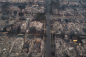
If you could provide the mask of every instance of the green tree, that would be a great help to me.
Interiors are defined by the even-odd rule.
[[[45,21],[46,17],[44,13],[37,13],[36,15],[36,19],[37,21],[41,21],[41,20]]]
[[[51,1],[50,8],[52,9],[52,8],[57,8],[58,9],[58,12],[59,12],[60,7],[59,7],[60,6],[60,3],[59,0],[56,0],[56,1]],[[58,14],[59,14],[59,13]]]
[[[11,10],[10,7],[8,3],[6,3],[2,5],[1,8],[2,14],[8,14],[6,15],[10,14],[11,16],[12,12],[12,8]]]
[[[17,7],[22,11],[23,8],[24,10],[26,6],[25,5],[21,5]]]

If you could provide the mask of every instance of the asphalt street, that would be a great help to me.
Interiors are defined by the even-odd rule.
[[[69,19],[70,18],[74,20],[86,20],[86,18],[76,18],[66,17],[62,17],[54,16],[50,16],[50,19],[59,19],[57,18],[65,19]]]
[[[47,0],[46,2],[47,10],[46,15],[47,13],[46,18],[47,24],[46,28],[46,32],[47,36],[45,46],[45,53],[46,51],[45,57],[51,57],[51,43],[50,30],[50,5],[49,7],[50,0]]]

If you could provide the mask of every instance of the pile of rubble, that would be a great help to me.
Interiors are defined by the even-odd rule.
[[[84,49],[82,46],[76,45],[78,46],[76,46],[78,51],[80,55],[84,55],[85,50]]]
[[[84,45],[84,50],[86,53],[86,39],[82,39],[82,41]],[[86,57],[86,54],[85,55]]]
[[[70,43],[66,43],[63,39],[59,38],[55,38],[55,42],[56,48],[55,47],[56,52],[55,50],[55,56],[62,57],[68,56],[73,57],[71,56],[76,57],[76,54],[74,49],[71,45]]]
[[[9,20],[9,25],[16,23],[15,22],[15,20]]]
[[[25,48],[23,49],[23,52],[21,53],[22,55],[27,55],[32,57],[39,57],[45,55],[43,54],[43,50],[44,50],[44,41],[40,37],[38,38],[38,37],[33,37],[33,35],[29,35],[26,37],[26,41],[28,43],[28,47],[27,47],[27,44],[24,45]],[[27,48],[28,48],[28,52],[26,52],[27,51]],[[26,47],[25,46],[26,46]],[[26,53],[25,52],[26,52]]]
[[[23,38],[17,38],[17,40],[16,38],[12,44],[12,48],[11,46],[10,53],[11,53],[10,56],[14,56],[19,55],[19,54],[21,51],[23,47],[24,41],[23,43]]]
[[[9,53],[11,49],[13,41],[15,40],[10,38],[8,40],[7,36],[3,36],[1,37],[0,38],[0,55],[1,53],[0,57],[6,57]]]
[[[6,24],[5,21],[0,20],[0,31],[1,31],[5,28]]]
[[[34,22],[30,22],[30,27],[35,27],[36,30],[42,30],[43,24],[43,23],[36,21],[32,21]]]
[[[79,43],[79,39],[78,42],[75,42],[68,38],[71,37],[66,35],[65,36],[63,40],[61,37],[60,35],[60,37],[56,36],[55,39],[55,56],[62,57],[67,57],[65,56],[73,57],[86,56],[86,53],[85,55],[86,51],[86,39],[81,39],[82,43]]]
[[[33,56],[38,57],[43,56],[44,44],[43,40],[40,38],[34,38],[32,46],[32,52],[31,50],[32,54],[31,52],[31,57],[35,57]]]
[[[58,22],[55,22],[53,26],[53,28],[56,32],[60,32],[63,31],[62,26],[63,25]]]
[[[20,54],[20,53],[22,49],[23,45],[24,41],[23,43],[23,38],[15,38],[17,39],[13,38],[9,38],[8,40],[7,36],[4,36],[0,37],[0,57],[8,57],[6,56],[10,57],[14,56],[12,57],[17,56]]]
[[[0,25],[5,25],[6,24],[5,21],[1,20],[0,21]]]
[[[27,25],[28,24],[24,23],[21,25],[21,29],[26,29]]]
[[[56,49],[55,53],[56,51],[55,55],[59,57],[71,56],[76,57],[76,54],[74,49],[69,43],[63,42],[65,41],[60,38],[56,38],[55,41]]]
[[[86,28],[84,21],[82,24],[80,21],[78,21],[72,22],[74,21],[70,22],[65,23],[67,22],[60,22],[56,21],[52,26],[53,26],[53,31],[54,29],[55,33],[67,32],[67,30],[70,34],[70,32],[74,32],[74,34],[85,34],[86,36],[86,32],[84,31]]]

